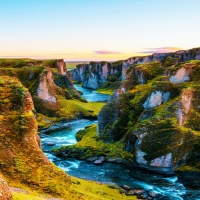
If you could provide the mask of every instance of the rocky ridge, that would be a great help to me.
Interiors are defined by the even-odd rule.
[[[130,66],[133,65],[143,64],[158,61],[162,63],[163,65],[168,66],[176,65],[179,63],[191,60],[200,60],[200,48],[193,48],[195,49],[185,50],[181,50],[174,53],[154,53],[153,55],[145,56],[132,57],[126,60],[119,61],[110,63],[105,61],[101,62],[91,62],[88,64],[77,65],[76,69],[72,71],[72,80],[82,82],[84,88],[96,89],[102,86],[102,84],[102,83],[107,82],[113,82],[126,79],[126,73]],[[143,80],[143,74],[138,73],[138,75],[137,76],[140,82]],[[103,85],[104,88],[106,86],[104,85]]]
[[[155,62],[137,65],[132,65],[127,71],[126,78],[114,98],[103,107],[98,116],[99,123],[98,124],[99,137],[107,142],[113,142],[120,141],[125,144],[126,151],[131,152],[134,156],[134,162],[141,167],[160,172],[172,173],[186,162],[193,153],[194,150],[197,154],[195,147],[199,140],[199,130],[198,126],[199,116],[199,82],[200,61],[190,61],[169,66],[164,65],[160,62]],[[138,74],[143,74],[143,81],[141,78]],[[198,160],[194,165],[199,166]],[[184,52],[180,55],[185,55]]]

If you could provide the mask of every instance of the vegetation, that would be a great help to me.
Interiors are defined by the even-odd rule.
[[[48,197],[58,197],[61,199],[84,199],[82,200],[97,199],[131,199],[117,190],[104,185],[98,184],[99,183],[85,181],[70,177],[63,171],[59,169],[47,159],[40,148],[40,141],[37,134],[37,125],[33,112],[32,114],[33,104],[29,93],[17,79],[18,78],[11,78],[7,76],[1,76],[1,80],[6,84],[0,87],[1,93],[0,116],[0,123],[2,131],[0,142],[1,146],[0,155],[0,170],[3,175],[10,186],[23,189],[19,193],[15,191],[12,192],[13,198],[17,200],[24,199],[44,199]],[[8,99],[10,101],[4,101],[4,99]]]
[[[66,64],[67,69],[75,69],[77,65],[82,64],[88,64],[88,61],[77,61],[73,62],[67,61]]]
[[[193,170],[199,168],[198,159],[199,151],[196,144],[200,135],[198,131],[200,130],[198,123],[200,119],[199,109],[197,105],[199,105],[199,81],[200,61],[190,61],[176,65],[173,63],[175,62],[173,58],[168,58],[164,65],[160,62],[155,62],[144,64],[131,66],[127,72],[127,78],[123,84],[127,91],[126,93],[122,94],[117,98],[103,107],[99,115],[100,124],[99,125],[100,138],[111,144],[121,141],[126,145],[123,148],[134,155],[139,150],[146,153],[143,158],[147,161],[147,166],[155,159],[163,156],[172,153],[173,159],[172,166],[178,166],[183,163],[182,159],[190,152],[191,156],[187,158],[190,160],[182,167],[177,169],[181,170],[191,169],[193,165]],[[175,75],[179,68],[185,68],[190,76],[191,81],[175,84],[169,81],[169,76],[174,75]],[[157,90],[163,94],[168,93],[170,99],[163,100],[157,105],[151,107],[145,108],[144,103],[150,98],[151,94],[156,94]],[[189,101],[190,96],[192,96],[190,110],[186,112],[184,106],[185,102]],[[138,82],[138,74],[143,73],[143,84]],[[141,137],[141,144],[137,146],[135,141]],[[183,118],[180,119],[178,112],[182,112]],[[193,159],[195,164],[191,165],[191,159]],[[168,76],[164,76],[167,72]]]
[[[89,127],[84,130],[80,130],[77,134],[76,137],[77,137],[79,141],[77,144],[70,146],[61,147],[60,149],[54,149],[53,152],[57,155],[61,155],[67,153],[71,157],[75,157],[81,159],[86,159],[90,157],[97,156],[104,156],[107,158],[114,158],[120,160],[126,160],[127,162],[133,160],[133,155],[128,152],[124,150],[124,145],[123,140],[115,143],[104,143],[104,141],[100,139],[98,135],[97,134],[97,127],[98,126],[94,125]]]

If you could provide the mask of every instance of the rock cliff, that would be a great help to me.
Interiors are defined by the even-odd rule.
[[[83,87],[92,89],[96,89],[99,88],[100,84],[106,81],[113,81],[120,80],[121,72],[122,61],[118,61],[116,62],[110,63],[103,61],[101,62],[91,62],[88,64],[77,65],[76,69],[74,70],[72,70],[72,79],[76,81],[81,82],[83,83]]]
[[[93,182],[89,182],[69,176],[63,171],[50,162],[42,151],[38,134],[37,124],[35,116],[33,112],[34,108],[32,97],[28,90],[21,83],[17,78],[12,78],[8,76],[0,76],[0,131],[1,129],[0,138],[0,199],[7,200],[18,199],[18,194],[20,199],[71,199],[76,200],[101,199],[105,199],[105,195],[109,199],[132,199],[135,197],[127,198],[124,194],[120,194],[118,190],[114,190],[103,185],[97,184]],[[13,199],[9,189],[8,185],[15,189],[24,193],[20,194],[13,192]],[[33,196],[28,192],[33,191],[40,191]],[[48,194],[48,198],[42,195]],[[105,191],[100,194],[99,191]],[[3,180],[5,179],[8,183],[8,184]]]
[[[40,147],[40,139],[37,133],[37,125],[35,117],[33,113],[34,107],[32,99],[30,94],[27,89],[23,87],[21,83],[15,78],[5,77],[7,76],[0,76],[0,88],[1,92],[0,97],[0,127],[1,131],[0,140],[0,171],[7,179],[12,180],[16,180],[22,183],[25,183],[31,186],[39,186],[43,189],[52,193],[61,193],[56,187],[58,183],[63,188],[69,187],[71,181],[69,177],[65,173],[54,166],[46,157],[43,153]]]
[[[63,59],[59,59],[61,60],[56,60],[55,64],[54,65],[55,68],[57,68],[57,74],[62,74],[63,76],[66,72],[66,64]]]
[[[34,103],[36,112],[37,112],[38,120],[42,119],[42,122],[38,124],[41,126],[47,126],[51,125],[46,121],[56,120],[76,118],[76,116],[69,116],[69,114],[64,111],[63,106],[63,99],[69,100],[72,99],[77,99],[77,101],[86,102],[81,96],[79,92],[74,88],[72,81],[72,77],[71,72],[66,71],[66,63],[62,60],[57,60],[41,61],[21,59],[0,59],[0,75],[4,75],[13,77],[17,77],[22,83],[30,92],[33,98]]]
[[[125,144],[126,151],[131,152],[134,156],[134,162],[141,167],[156,171],[168,173],[172,173],[190,159],[196,152],[196,161],[199,153],[195,147],[199,141],[200,131],[198,124],[200,113],[199,107],[200,103],[199,94],[200,89],[199,85],[200,61],[192,60],[193,61],[182,62],[177,64],[171,63],[171,66],[157,61],[154,62],[130,66],[127,71],[126,78],[123,82],[121,87],[118,91],[118,95],[105,105],[100,112],[98,116],[99,123],[98,128],[100,138],[107,142],[113,142],[120,141]],[[177,52],[178,58],[193,59],[191,58],[199,59],[198,54],[199,50],[194,48],[193,53],[187,52]],[[198,161],[194,165],[198,168]]]
[[[72,79],[83,83],[83,87],[87,88],[96,89],[100,86],[102,82],[109,81],[115,81],[122,80],[122,81],[126,79],[126,73],[130,66],[135,65],[149,63],[157,61],[161,62],[163,66],[167,67],[169,66],[176,65],[179,63],[191,60],[200,60],[200,48],[193,48],[195,49],[176,51],[178,52],[172,53],[154,53],[153,55],[136,57],[132,57],[126,60],[119,61],[110,63],[108,62],[90,62],[87,66],[86,64],[78,65],[77,65],[76,69],[72,71]],[[137,77],[138,81],[142,84],[143,82],[143,73],[138,72]],[[185,73],[181,71],[177,73]],[[176,79],[176,77],[173,78]]]

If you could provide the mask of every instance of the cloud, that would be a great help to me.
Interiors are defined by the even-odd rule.
[[[139,53],[149,54],[158,53],[165,53],[174,52],[182,49],[183,48],[175,47],[160,47],[156,48],[143,48],[147,50],[146,51],[138,52]]]
[[[99,51],[94,51],[95,54],[123,54],[120,52],[109,51],[103,50],[97,50]]]
[[[36,57],[41,58],[45,56],[32,56],[34,55],[30,56],[32,55],[26,56],[28,55],[24,56],[26,55],[18,56],[1,56],[0,54],[0,58],[27,58]]]

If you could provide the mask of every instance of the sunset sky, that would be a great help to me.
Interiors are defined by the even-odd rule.
[[[22,0],[0,0],[0,16],[1,20],[0,31],[0,57],[13,58],[31,58],[40,59],[63,58],[68,61],[108,60],[119,60],[138,55],[144,55],[151,54],[155,52],[172,52],[181,49],[188,49],[200,46],[200,16],[199,12],[200,6],[200,0],[36,0],[32,1]]]

